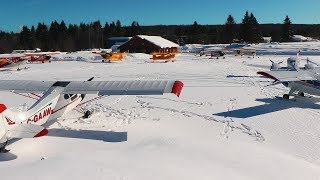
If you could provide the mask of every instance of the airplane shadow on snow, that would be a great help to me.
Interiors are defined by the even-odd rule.
[[[116,143],[119,142],[123,142],[127,141],[128,137],[127,132],[120,132],[106,131],[86,130],[72,130],[60,129],[52,128],[54,129],[49,129],[49,132],[47,136],[56,137],[74,138],[79,139],[98,140],[100,141]]]
[[[56,137],[72,138],[81,139],[96,140],[106,142],[114,143],[123,142],[127,141],[128,137],[127,132],[120,132],[106,131],[86,130],[72,130],[60,129],[52,128],[54,129],[49,129],[49,132],[47,136]],[[14,160],[18,158],[15,154],[9,152],[7,153],[0,153],[0,162],[10,161]],[[9,144],[11,144],[20,140],[22,139],[12,139]]]
[[[234,110],[223,112],[214,114],[212,115],[219,116],[227,117],[240,118],[248,118],[266,114],[283,110],[291,108],[312,109],[320,109],[320,105],[314,103],[320,102],[320,98],[314,97],[298,97],[291,100],[287,100],[280,98],[272,98],[256,99],[256,101],[263,102],[266,104],[259,105],[257,106]]]
[[[11,161],[17,159],[17,156],[16,155],[9,152],[7,153],[0,153],[0,162]]]

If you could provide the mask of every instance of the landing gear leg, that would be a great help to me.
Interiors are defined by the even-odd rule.
[[[1,148],[0,146],[0,153],[7,153],[11,150],[7,150],[5,147],[7,146],[8,142],[7,140]]]
[[[303,92],[299,92],[298,95],[302,97],[304,97],[305,96]]]
[[[285,99],[289,99],[291,95],[292,97],[296,91],[297,92],[296,90],[291,88],[288,94],[284,94],[283,97]]]

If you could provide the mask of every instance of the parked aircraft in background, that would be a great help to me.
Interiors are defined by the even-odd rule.
[[[28,57],[22,54],[0,54],[0,70],[9,70],[13,69],[20,70],[20,66],[26,62],[24,61],[28,59]]]
[[[25,55],[30,57],[31,59],[30,58],[29,62],[40,62],[42,63],[47,62],[51,62],[50,60],[52,55],[61,54],[61,52],[34,52],[32,53],[24,53]]]
[[[200,56],[207,55],[205,56],[210,56],[212,58],[220,59],[218,58],[221,57],[224,59],[225,59],[225,53],[221,50],[205,50],[200,52]]]
[[[93,52],[94,54],[98,54],[102,56],[104,59],[103,58],[102,62],[110,62],[108,63],[115,61],[115,62],[118,61],[122,61],[123,59],[123,53],[117,52]]]
[[[308,93],[308,94],[320,96],[320,67],[315,67],[309,59],[303,68],[300,67],[300,59],[298,54],[296,58],[288,58],[287,63],[287,67],[282,67],[277,63],[273,63],[272,68],[271,66],[271,71],[261,71],[257,73],[263,76],[274,80],[274,82],[281,83],[285,86],[290,88],[289,94],[284,94],[282,98],[288,99],[296,94],[300,96],[304,96],[304,93]]]

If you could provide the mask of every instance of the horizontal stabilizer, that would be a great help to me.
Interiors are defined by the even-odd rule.
[[[48,134],[48,130],[43,127],[38,125],[28,124],[16,124],[14,128],[10,129],[7,133],[7,136],[11,138],[33,138],[40,137],[44,136]]]

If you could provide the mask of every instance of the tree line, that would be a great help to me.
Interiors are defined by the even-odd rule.
[[[291,38],[294,33],[316,38],[320,38],[320,25],[304,25],[292,24],[290,19],[287,15],[281,24],[259,24],[254,14],[247,11],[244,15],[242,21],[237,24],[232,15],[228,16],[224,25],[202,25],[196,22],[190,25],[170,25],[140,26],[138,22],[134,21],[128,26],[123,26],[119,20],[109,23],[107,22],[102,25],[100,21],[96,21],[91,23],[70,24],[68,25],[63,21],[60,22],[54,21],[49,25],[42,23],[38,23],[38,25],[29,27],[23,26],[21,31],[17,33],[0,31],[0,53],[8,53],[15,49],[32,49],[39,48],[45,51],[53,51],[57,50],[64,51],[73,51],[94,48],[109,48],[108,42],[108,38],[112,37],[129,36],[134,36],[139,34],[154,35],[158,35],[168,39],[181,45],[188,43],[199,43],[203,44],[224,43],[230,43],[237,39],[250,43],[257,43],[262,42],[262,36],[272,37],[272,41],[283,42],[289,42],[293,40]]]

